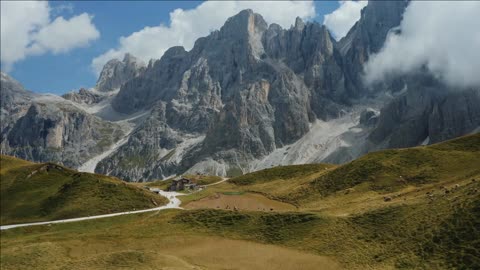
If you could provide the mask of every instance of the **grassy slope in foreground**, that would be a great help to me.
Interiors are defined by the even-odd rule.
[[[368,154],[321,176],[312,182],[310,188],[321,195],[327,196],[341,190],[364,184],[370,190],[381,192],[390,192],[398,190],[408,185],[416,186],[450,180],[456,180],[466,178],[480,173],[480,134],[475,134],[433,145],[402,149],[385,150]]]
[[[47,269],[114,269],[120,267],[135,269],[152,269],[163,267],[186,269],[201,266],[207,269],[308,269],[303,263],[313,264],[312,269],[324,269],[323,263],[334,266],[338,262],[346,269],[480,269],[480,171],[474,165],[478,164],[480,143],[480,135],[474,135],[432,146],[373,153],[359,159],[360,163],[328,168],[289,177],[265,177],[261,180],[242,185],[225,182],[198,193],[197,199],[215,191],[259,191],[288,199],[297,198],[299,209],[293,212],[260,212],[213,210],[166,211],[159,214],[149,213],[66,224],[20,228],[1,232],[1,269],[25,269],[33,267]],[[281,254],[273,259],[263,252],[267,246],[293,249],[301,253]],[[341,207],[346,209],[359,204],[363,205],[361,211],[346,211],[340,215],[328,210],[320,211],[326,207]],[[338,185],[319,185],[326,175],[344,176],[336,179]],[[318,255],[322,258],[310,257],[304,261],[295,261],[301,254]],[[362,168],[362,161],[371,164],[372,160],[379,166]],[[232,239],[244,248],[231,247],[232,242],[219,243]],[[287,169],[283,167],[266,172],[272,176],[272,172]],[[392,201],[385,202],[382,196],[392,196]],[[205,248],[219,244],[217,251]],[[263,264],[248,265],[244,263],[262,261]],[[407,180],[398,180],[398,172],[402,175]],[[364,169],[370,172],[365,178],[362,173]],[[278,254],[276,250],[269,250],[268,254]],[[309,206],[312,202],[318,204],[317,208]],[[255,242],[261,246],[245,246]],[[251,250],[247,254],[236,250]],[[411,161],[404,160],[412,153]],[[434,154],[436,158],[427,158],[430,154]],[[82,238],[74,239],[81,232]],[[293,267],[287,263],[296,262]],[[401,194],[397,198],[391,194]],[[351,180],[364,179],[358,182]]]
[[[1,232],[1,269],[28,269],[34,267],[38,269],[116,269],[120,267],[132,269],[156,269],[160,268],[193,269],[200,266],[204,269],[305,269],[335,269],[338,261],[346,269],[477,269],[480,264],[478,257],[480,250],[478,239],[480,222],[480,202],[478,194],[471,194],[472,189],[479,187],[480,182],[470,182],[444,197],[438,195],[431,203],[427,198],[413,205],[391,206],[385,203],[385,208],[353,216],[339,217],[305,212],[275,213],[214,210],[166,211],[159,214],[147,213],[73,223],[18,228]],[[274,246],[297,252],[279,253]],[[252,245],[256,242],[263,245]]]
[[[465,179],[480,174],[480,134],[475,134],[433,145],[402,149],[387,150],[370,153],[349,163],[337,167],[322,164],[316,165],[302,165],[278,167],[248,174],[228,180],[231,183],[237,185],[239,189],[248,190],[264,193],[280,200],[299,205],[321,200],[327,197],[345,193],[345,190],[361,192],[373,192],[384,194],[401,190],[409,186],[417,187],[423,185]]]
[[[40,164],[2,155],[0,159],[1,166],[0,175],[0,189],[1,225],[72,218],[126,211],[137,210],[155,207],[154,201],[159,206],[167,203],[167,199],[128,184],[116,178],[96,174],[82,173],[57,165],[49,163]]]

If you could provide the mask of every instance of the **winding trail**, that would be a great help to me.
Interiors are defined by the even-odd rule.
[[[216,185],[224,182],[230,179],[231,178],[223,177],[224,178],[220,181],[210,184],[205,185],[206,187]]]
[[[16,224],[0,226],[0,230],[4,230],[21,227],[25,227],[39,225],[44,225],[62,223],[75,222],[79,221],[97,219],[124,215],[142,213],[146,212],[159,211],[167,209],[184,209],[180,207],[181,201],[176,197],[186,195],[181,193],[173,192],[159,191],[159,195],[166,197],[169,201],[167,204],[159,207],[148,209],[122,212],[109,214],[100,215],[84,217],[67,219],[58,220],[52,221],[38,222],[32,223]]]
[[[0,226],[0,230],[4,230],[21,227],[25,227],[39,225],[44,225],[62,223],[75,222],[79,221],[97,219],[124,215],[142,213],[148,212],[159,211],[167,209],[184,209],[180,206],[181,200],[177,198],[178,196],[189,195],[189,194],[180,193],[176,192],[170,192],[158,190],[159,195],[167,198],[169,202],[165,205],[159,207],[141,210],[131,211],[100,215],[84,217],[58,220],[41,222],[16,224]],[[223,178],[222,180],[211,184],[205,186],[210,186],[219,184],[228,180],[230,178]]]

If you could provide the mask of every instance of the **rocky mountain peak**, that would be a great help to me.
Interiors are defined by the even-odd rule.
[[[23,103],[24,100],[29,100],[32,93],[26,90],[21,84],[11,77],[5,73],[1,72],[1,82],[0,101],[2,110],[9,110],[13,105],[13,103],[19,102]]]
[[[3,86],[9,85],[11,89],[11,90],[18,91],[25,91],[25,90],[21,84],[7,74],[3,72],[1,72],[1,77],[2,89],[4,88]]]
[[[259,38],[268,27],[268,25],[260,14],[254,13],[251,9],[247,9],[240,12],[236,15],[228,19],[223,26],[220,31],[222,37],[236,40],[241,39],[254,40]]]
[[[451,93],[447,87],[436,83],[434,78],[399,78],[397,83],[403,90],[391,90],[388,86],[373,92],[362,85],[363,64],[371,54],[381,49],[388,33],[400,23],[407,1],[370,1],[360,19],[344,39],[338,42],[333,39],[325,26],[315,22],[305,22],[298,17],[287,30],[276,24],[268,25],[261,16],[250,10],[244,10],[229,19],[220,30],[198,39],[191,50],[178,46],[169,48],[158,61],[150,61],[147,68],[132,55],[127,54],[122,58],[109,61],[104,68],[97,84],[97,89],[105,92],[120,88],[119,92],[100,93],[83,89],[63,96],[67,101],[60,102],[50,96],[32,97],[31,101],[17,94],[8,96],[7,82],[15,81],[2,72],[2,108],[0,112],[2,117],[0,140],[1,151],[33,160],[53,160],[77,167],[88,159],[87,167],[100,173],[114,175],[130,181],[157,179],[175,174],[200,172],[210,174],[231,175],[278,165],[321,162],[346,162],[367,152],[390,147],[404,147],[443,140],[478,130],[480,125],[479,92]],[[103,112],[91,116],[89,112],[100,107],[125,114],[142,115],[131,122],[134,132],[129,133],[123,123],[110,122]],[[97,164],[88,163],[101,153],[109,154]],[[112,152],[104,152],[117,142],[124,137]],[[40,104],[30,107],[32,101]]]
[[[104,92],[112,91],[119,88],[123,84],[127,81],[139,75],[145,68],[145,64],[141,61],[132,55],[128,53],[126,53],[122,61],[117,59],[113,59],[107,62],[103,68],[96,85],[97,90]]]
[[[127,66],[135,66],[138,68],[140,68],[145,67],[145,63],[137,58],[131,54],[130,53],[126,53],[124,56],[123,60],[122,62]]]
[[[305,23],[303,21],[300,17],[296,17],[294,28],[299,31],[303,31],[304,27],[305,27]]]

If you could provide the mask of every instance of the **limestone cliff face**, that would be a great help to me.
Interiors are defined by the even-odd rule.
[[[454,138],[474,131],[480,127],[480,93],[479,89],[462,90],[444,86],[429,76],[416,76],[407,80],[408,90],[403,94],[385,106],[382,110],[375,128],[368,138],[375,144],[383,148],[409,147],[421,144],[430,144]]]
[[[9,132],[17,120],[24,115],[27,111],[29,107],[34,94],[24,89],[22,85],[6,74],[2,72],[1,74],[0,95],[0,123],[1,133],[0,142],[2,146],[2,151],[3,153],[4,142]]]
[[[2,101],[2,126],[1,149],[3,154],[14,155],[28,160],[45,162],[49,161],[64,164],[71,167],[77,167],[90,158],[104,151],[124,134],[118,125],[104,121],[76,107],[71,103],[59,97],[34,94],[25,90],[19,83],[2,73],[1,95]]]
[[[356,23],[345,37],[340,40],[337,46],[342,56],[342,65],[345,71],[345,86],[346,90],[350,96],[362,96],[366,90],[362,80],[363,72],[363,64],[367,62],[370,54],[378,52],[382,48],[387,36],[390,31],[395,31],[395,28],[399,26],[402,20],[404,11],[410,0],[399,0],[397,1],[369,1],[368,5],[361,11],[361,19]],[[385,90],[383,86],[380,91]]]
[[[145,68],[145,64],[130,54],[126,53],[122,62],[116,59],[113,59],[106,63],[101,72],[98,80],[96,86],[97,91],[106,92],[111,91],[117,89],[130,79],[134,78],[140,74]]]
[[[47,161],[57,162],[72,167],[78,167],[90,158],[104,151],[113,143],[118,140],[123,134],[122,130],[114,124],[103,121],[80,110],[65,106],[61,104],[54,104],[43,102],[33,102],[27,113],[17,121],[8,134],[7,143],[8,154],[17,156],[25,159],[44,162]]]
[[[107,96],[98,94],[88,90],[82,88],[77,92],[72,92],[62,95],[63,98],[77,103],[82,104],[90,105],[98,103],[104,100]]]
[[[316,118],[310,103],[311,89],[306,84],[300,73],[296,73],[285,63],[280,60],[286,52],[276,53],[274,43],[265,39],[265,34],[269,28],[261,16],[246,9],[228,20],[221,29],[204,38],[198,39],[190,53],[179,47],[169,49],[160,60],[156,62],[141,75],[125,84],[113,102],[114,108],[126,114],[155,107],[160,102],[165,104],[165,118],[159,120],[169,128],[179,133],[186,133],[205,137],[204,141],[196,148],[196,154],[191,153],[177,166],[184,168],[196,161],[215,156],[221,159],[231,156],[233,151],[239,159],[247,160],[270,153],[276,148],[295,141],[309,131],[309,122]],[[306,50],[325,50],[331,55],[333,50],[332,43],[326,42],[316,46],[312,40]],[[112,155],[111,159],[120,160],[122,154],[120,150],[117,155]],[[292,28],[290,31],[312,31],[310,26],[302,30]],[[305,65],[314,66],[305,54]],[[324,38],[332,39],[328,33],[324,30]],[[318,58],[323,60],[323,52],[317,52]],[[99,172],[110,171],[102,165]],[[133,140],[126,144],[132,146]],[[269,53],[277,57],[270,57]]]
[[[133,113],[150,109],[155,112],[137,131],[124,147],[100,163],[97,172],[115,174],[133,179],[146,179],[178,173],[193,168],[208,167],[224,175],[229,170],[244,171],[252,161],[268,155],[278,149],[296,142],[310,131],[310,127],[317,119],[328,121],[343,115],[354,105],[365,99],[390,92],[395,93],[380,114],[365,114],[359,124],[362,129],[362,150],[349,151],[342,147],[339,151],[350,152],[347,158],[339,152],[333,152],[327,159],[331,162],[344,162],[368,151],[389,147],[419,145],[429,136],[432,141],[469,132],[478,125],[473,108],[444,116],[440,112],[451,110],[452,106],[444,104],[449,97],[449,90],[440,95],[424,80],[409,78],[388,82],[370,89],[362,85],[363,65],[371,54],[380,50],[389,32],[399,25],[408,1],[372,1],[362,12],[361,19],[342,40],[336,42],[325,27],[316,23],[304,23],[299,17],[290,29],[284,29],[275,24],[268,25],[259,14],[247,9],[230,18],[220,30],[197,40],[192,50],[188,52],[181,47],[174,47],[168,50],[161,59],[149,66],[143,73],[124,84],[111,105],[122,113]],[[132,155],[138,156],[142,163],[124,165],[120,162]],[[462,119],[461,126],[453,130],[443,127],[447,122],[451,124],[455,119]],[[188,136],[201,139],[187,149],[182,146],[189,143]],[[173,152],[182,155],[172,160]],[[396,93],[406,87],[406,94]],[[152,145],[163,145],[157,151]],[[141,156],[149,156],[147,163]],[[447,88],[436,82],[438,88]]]
[[[14,111],[7,125],[2,125],[2,150],[33,160],[53,160],[76,166],[89,157],[103,150],[121,137],[120,122],[128,123],[131,132],[126,142],[98,163],[96,172],[114,175],[129,181],[143,181],[166,177],[188,171],[222,175],[231,175],[281,164],[327,161],[337,163],[346,162],[370,151],[386,148],[411,146],[436,142],[480,130],[479,89],[452,89],[428,74],[418,73],[394,78],[371,87],[363,84],[363,65],[371,55],[381,49],[389,32],[396,31],[409,1],[371,1],[362,11],[361,18],[339,43],[332,38],[325,26],[297,19],[289,29],[265,22],[262,17],[251,10],[245,10],[227,20],[222,28],[198,40],[189,52],[182,47],[172,47],[159,59],[145,67],[128,54],[123,61],[113,60],[105,65],[95,90],[84,90],[64,95],[63,102],[40,102],[26,91],[16,91],[14,95],[2,93],[2,116]],[[103,110],[95,115],[114,121],[126,118],[134,120],[109,122],[88,114],[82,109],[91,105]],[[9,89],[17,89],[15,82],[10,84]],[[26,127],[35,127],[35,131],[26,131]]]

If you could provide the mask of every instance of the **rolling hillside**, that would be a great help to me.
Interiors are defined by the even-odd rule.
[[[51,226],[37,226],[1,231],[2,269],[21,269],[37,266],[47,269],[115,269],[120,267],[140,269],[149,269],[161,267],[179,269],[296,269],[301,265],[303,269],[477,269],[480,265],[480,176],[479,163],[480,135],[476,134],[430,146],[383,151],[369,154],[353,162],[340,166],[324,164],[278,167],[238,177],[181,198],[187,210],[170,210],[159,215],[147,213]],[[11,171],[34,165],[14,162]],[[219,207],[225,200],[230,204],[229,208]],[[273,208],[256,209],[263,204]],[[78,233],[83,234],[81,239],[73,240]],[[89,249],[78,248],[88,244]],[[34,244],[32,238],[39,239]]]
[[[232,179],[228,181],[243,190],[248,190],[268,194],[278,199],[299,205],[304,205],[312,202],[347,193],[359,193],[372,192],[376,194],[385,194],[398,191],[407,188],[418,188],[425,185],[432,185],[459,181],[480,175],[480,134],[475,134],[433,145],[410,148],[386,150],[370,153],[345,165],[337,166],[325,164],[313,165],[299,165],[278,167],[248,174]]]
[[[168,201],[164,198],[130,185],[115,178],[96,174],[82,173],[51,163],[33,163],[7,156],[2,155],[0,160],[1,164],[0,176],[1,180],[0,190],[1,200],[1,225],[61,219],[118,212],[136,209],[152,208]]]

